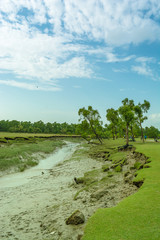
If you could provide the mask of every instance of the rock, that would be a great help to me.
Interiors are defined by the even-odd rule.
[[[108,193],[108,189],[101,189],[91,194],[91,198],[94,198],[98,200]]]
[[[66,220],[66,224],[69,225],[69,224],[76,225],[81,224],[85,222],[85,218],[83,213],[78,210],[77,210]]]

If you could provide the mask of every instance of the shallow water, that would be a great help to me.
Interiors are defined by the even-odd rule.
[[[13,187],[19,186],[27,183],[34,177],[42,175],[42,172],[45,173],[50,169],[51,169],[57,164],[61,162],[70,158],[74,151],[75,151],[78,144],[76,143],[67,142],[67,144],[63,147],[52,154],[46,158],[41,160],[40,161],[38,165],[22,172],[18,173],[10,174],[6,176],[0,178],[0,188]]]

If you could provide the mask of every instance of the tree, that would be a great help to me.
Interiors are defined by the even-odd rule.
[[[150,103],[147,101],[145,99],[143,104],[139,103],[137,103],[139,104],[135,106],[134,109],[136,117],[136,120],[139,125],[141,129],[141,137],[144,143],[144,136],[143,132],[142,123],[145,122],[143,121],[147,119],[147,116],[144,116],[144,113],[147,113],[150,107]]]
[[[84,135],[86,131],[87,132],[91,133],[91,137],[94,138],[98,139],[101,144],[102,144],[102,137],[101,139],[102,131],[102,121],[101,123],[100,118],[101,118],[98,111],[93,109],[92,106],[88,106],[88,109],[83,108],[79,109],[78,114],[80,117],[79,121],[81,121],[81,126],[83,130],[84,134],[83,132]]]
[[[160,131],[156,128],[153,126],[149,126],[151,127],[145,127],[144,132],[145,135],[150,138],[156,138],[160,137]]]
[[[76,134],[80,135],[78,134],[80,134],[82,138],[84,138],[89,144],[90,142],[92,133],[89,123],[85,120],[84,120],[80,123],[82,124],[78,124],[76,130]]]
[[[119,118],[118,115],[118,111],[112,108],[108,109],[107,108],[107,112],[106,117],[109,122],[110,122],[110,126],[112,130],[112,132],[113,140],[114,140],[116,136],[117,138],[117,130]]]
[[[122,102],[123,105],[120,107],[119,108],[119,113],[122,119],[125,123],[126,127],[126,144],[128,147],[129,143],[129,128],[130,124],[134,119],[134,113],[133,109],[134,105],[134,101],[132,100],[128,100],[128,98],[125,98]]]

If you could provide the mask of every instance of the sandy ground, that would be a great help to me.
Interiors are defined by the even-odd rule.
[[[69,226],[65,224],[65,219],[71,215],[74,211],[78,209],[83,211],[81,204],[77,205],[77,201],[73,201],[73,198],[77,190],[75,187],[70,187],[74,182],[74,176],[83,176],[83,173],[100,165],[100,163],[94,160],[88,159],[84,159],[81,161],[68,161],[59,166],[55,166],[52,170],[45,170],[44,174],[40,174],[37,176],[32,177],[24,184],[22,180],[22,185],[9,187],[5,186],[1,186],[0,191],[0,239],[9,240],[19,240],[64,239],[68,240],[71,239],[77,239],[78,234],[82,232],[81,227]],[[0,181],[1,185],[4,181]]]
[[[74,177],[82,177],[85,172],[101,167],[105,163],[88,158],[83,158],[79,160],[75,160],[75,162],[73,157],[72,161],[65,161],[62,163],[44,171],[43,175],[41,171],[37,176],[30,176],[30,180],[19,186],[11,186],[13,187],[2,186],[3,182],[0,178],[0,239],[5,240],[75,240],[80,239],[80,236],[83,235],[83,231],[85,224],[90,216],[95,212],[97,208],[104,207],[110,207],[114,206],[125,197],[133,193],[138,189],[135,186],[125,183],[122,175],[119,175],[119,179],[115,179],[114,185],[112,182],[98,193],[96,188],[95,193],[83,191],[79,196],[77,200],[73,200],[74,197],[78,190],[80,190],[82,186],[77,185],[74,180]],[[65,221],[75,210],[80,210],[85,216],[85,223],[76,226],[70,225],[66,225]],[[101,193],[105,193],[109,192],[97,200]],[[72,147],[72,152],[81,145]],[[59,151],[63,151],[62,147]]]

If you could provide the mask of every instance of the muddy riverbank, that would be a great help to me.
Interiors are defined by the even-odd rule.
[[[1,214],[0,239],[9,240],[26,240],[30,239],[35,240],[70,240],[68,239],[77,240],[82,235],[85,224],[88,218],[100,207],[110,207],[114,206],[125,197],[137,191],[137,187],[131,183],[135,173],[129,170],[135,164],[135,160],[132,155],[127,155],[128,161],[123,167],[125,170],[120,173],[113,174],[112,164],[110,160],[101,160],[103,161],[88,157],[79,144],[75,149],[77,149],[75,153],[71,156],[68,156],[69,161],[62,162],[50,169],[46,169],[43,174],[32,176],[28,182],[19,186],[0,188],[0,210]],[[76,226],[72,225],[66,225],[65,221],[75,210],[79,210],[85,215],[85,223]],[[84,183],[80,184],[76,184],[74,180],[75,177],[83,177],[86,172],[88,172],[92,182],[88,185]],[[102,169],[104,165],[108,164],[108,172]]]

